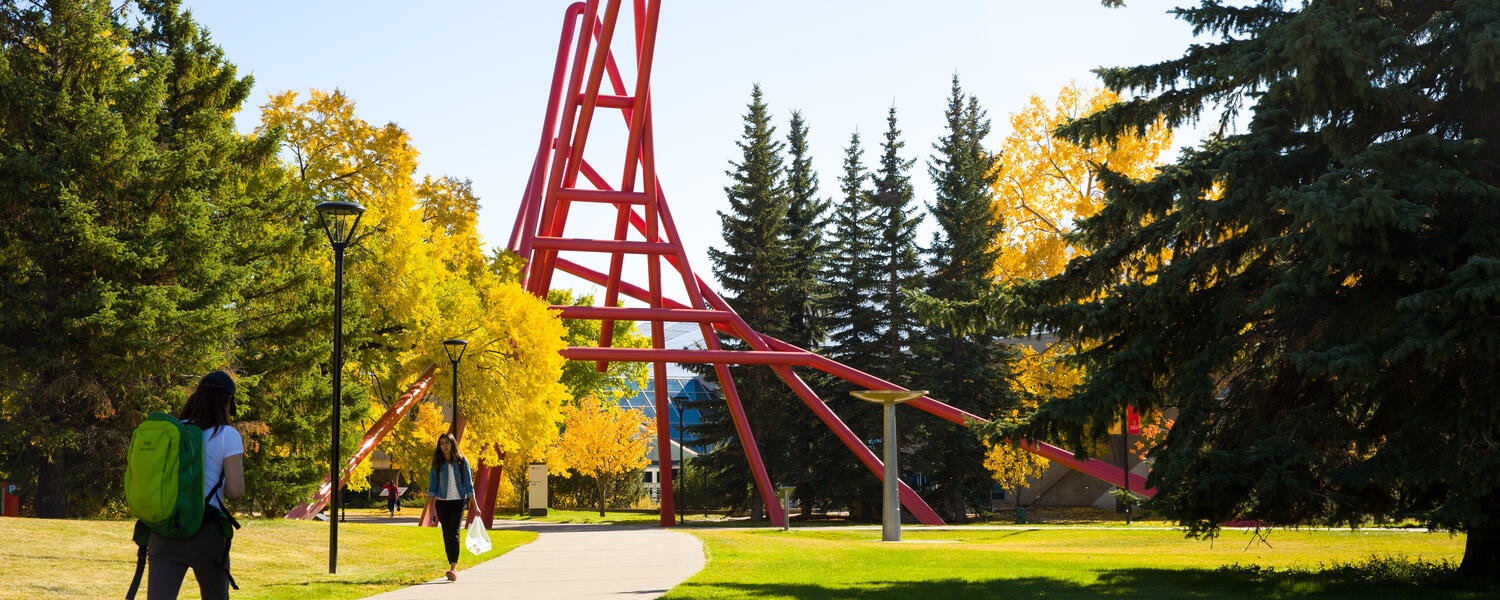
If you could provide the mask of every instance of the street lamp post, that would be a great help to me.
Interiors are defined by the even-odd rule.
[[[445,351],[450,359],[452,375],[452,407],[453,419],[450,429],[457,437],[458,431],[459,414],[458,401],[458,365],[466,349],[467,341],[462,339],[450,339],[443,342]]]
[[[895,418],[895,406],[925,396],[928,392],[924,390],[866,390],[850,392],[853,396],[862,400],[883,405],[884,417],[883,445],[884,453],[884,472],[882,541],[900,541],[900,507],[898,491],[898,483],[899,471],[897,467],[898,448]]]
[[[330,468],[330,513],[329,574],[337,574],[337,549],[338,517],[341,504],[341,490],[339,473],[342,353],[342,309],[343,261],[345,250],[354,238],[354,233],[365,208],[358,203],[347,201],[328,201],[317,205],[316,210],[335,254],[335,293],[333,373],[333,401],[331,417]]]
[[[684,423],[683,419],[684,409],[682,402],[686,396],[679,396],[673,404],[677,414],[678,460],[680,467],[677,478],[674,478],[674,482],[679,488],[679,493],[675,495],[678,505],[678,516],[680,525],[685,523],[685,513],[687,509],[685,495],[687,490],[686,479],[686,469],[687,457],[683,439]]]

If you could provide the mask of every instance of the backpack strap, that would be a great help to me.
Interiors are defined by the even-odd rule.
[[[138,546],[138,550],[136,568],[126,596],[126,600],[134,600],[141,582],[147,558],[147,554],[150,535],[150,529],[141,521],[137,519],[133,537]]]
[[[234,590],[239,591],[238,585],[231,574],[229,568],[229,553],[232,542],[234,529],[238,529],[242,526],[223,505],[222,497],[220,501],[220,505],[216,507],[209,503],[224,483],[224,476],[221,472],[219,480],[211,489],[205,500],[205,523],[210,520],[217,520],[221,518],[232,527],[232,529],[219,525],[221,534],[225,537],[224,553],[215,563],[223,571],[231,586]]]

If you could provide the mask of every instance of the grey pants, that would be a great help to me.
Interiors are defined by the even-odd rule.
[[[176,599],[188,568],[192,568],[198,583],[203,600],[228,600],[229,582],[225,570],[227,564],[219,565],[221,558],[227,562],[225,548],[227,541],[221,531],[221,524],[216,520],[210,520],[190,539],[170,539],[152,531],[148,549],[148,563],[147,600],[171,600]]]

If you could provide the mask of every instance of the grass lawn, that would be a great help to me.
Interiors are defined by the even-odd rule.
[[[1271,531],[1264,542],[1255,541],[1250,531],[1226,531],[1214,542],[1185,539],[1180,531],[1131,529],[1095,530],[1050,527],[1024,530],[925,530],[905,527],[901,544],[881,544],[879,531],[827,530],[760,531],[688,530],[705,542],[710,560],[705,569],[663,597],[674,600],[718,598],[832,598],[862,600],[924,598],[1356,598],[1360,600],[1420,598],[1495,598],[1495,591],[1445,577],[1413,575],[1410,560],[1458,562],[1463,554],[1464,536],[1384,531]]]
[[[338,575],[327,574],[329,531],[328,523],[271,519],[245,519],[232,544],[232,572],[241,589],[230,593],[235,599],[355,599],[440,577],[447,566],[438,529],[434,528],[340,522]],[[136,547],[130,538],[135,521],[68,520],[0,518],[0,598],[123,598],[136,563]],[[461,549],[460,569],[492,558],[535,539],[536,533],[491,531],[492,551],[477,557]],[[191,572],[185,578],[181,599],[200,598]],[[144,580],[138,598],[144,599],[146,584]]]

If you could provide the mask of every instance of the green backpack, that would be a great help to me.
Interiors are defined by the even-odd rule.
[[[210,511],[219,516],[226,539],[232,539],[233,529],[240,526],[226,510],[222,512],[207,504],[223,483],[223,475],[206,497],[204,493],[204,472],[203,431],[197,425],[186,424],[165,412],[152,412],[133,432],[128,452],[125,479],[126,505],[137,520],[133,537],[138,546],[137,568],[126,599],[134,598],[144,571],[151,531],[169,538],[184,539],[194,537],[205,523],[205,512]],[[227,565],[228,543],[220,565]],[[230,586],[239,589],[230,576]]]
[[[132,514],[144,525],[164,536],[179,539],[192,537],[202,525],[205,503],[204,492],[204,464],[202,430],[197,426],[183,423],[174,417],[163,412],[153,412],[132,434],[125,475],[126,503]]]

